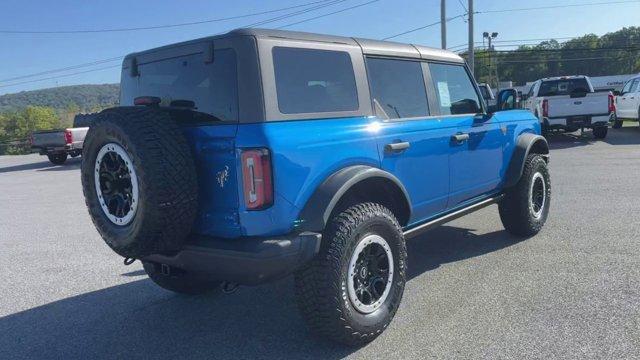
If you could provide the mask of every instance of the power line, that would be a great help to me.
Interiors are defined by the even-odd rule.
[[[255,13],[189,23],[174,24],[150,27],[94,30],[83,30],[48,32],[38,31],[40,32],[22,32],[6,31],[0,30],[0,33],[64,33],[103,32],[126,31],[145,30],[157,28],[184,26],[253,16],[304,7],[308,8],[250,24],[243,27],[252,27],[266,24],[313,11],[339,3],[347,1],[348,0],[337,0],[329,1],[323,0],[294,6]],[[582,6],[630,3],[638,3],[640,1],[615,1],[581,4],[562,5],[542,7],[478,11],[473,13],[490,13],[516,11],[522,11]],[[33,74],[25,75],[3,80],[1,81],[10,81],[43,75],[57,72],[61,72],[118,60],[123,57],[117,57],[56,69]],[[374,0],[368,2],[356,5],[343,9],[284,25],[277,28],[283,28],[339,13],[370,4],[380,0]],[[74,73],[10,84],[0,86],[1,87],[15,86],[27,83],[49,80],[62,77],[70,76],[113,68],[121,66],[119,65],[88,70]],[[506,51],[499,51],[496,53],[511,53],[514,51],[558,51],[585,50],[589,51],[600,50],[610,50],[614,48],[589,48],[587,49],[534,49]],[[415,28],[390,36],[383,38],[383,40],[387,40],[440,24],[442,22],[438,21],[427,25]],[[465,16],[468,14],[460,14],[445,20],[448,22]],[[503,42],[512,41],[524,41],[522,40],[502,40]],[[526,41],[534,41],[539,39],[527,39]],[[319,5],[309,7],[309,6],[317,4]],[[452,47],[453,49],[461,45]],[[566,39],[572,39],[568,37]]]
[[[439,21],[423,26],[411,29],[394,35],[383,38],[382,40],[386,40],[401,36],[410,33],[424,29],[433,26],[437,25],[441,23],[441,21]],[[452,20],[466,16],[466,14],[461,14],[447,19],[446,22],[452,21]]]
[[[122,59],[122,56],[100,60],[95,61],[82,64],[74,65],[66,67],[44,71],[28,75],[24,75],[11,78],[8,78],[0,80],[0,83],[13,81],[33,77],[71,70],[73,70],[84,67],[102,64],[114,61],[118,61]]]
[[[525,8],[503,9],[492,10],[478,11],[479,14],[498,13],[510,12],[517,11],[522,11],[541,10],[545,9],[568,8],[572,7],[595,6],[602,5],[619,4],[640,3],[640,1],[636,0],[630,1],[612,1],[592,3],[571,4],[559,5],[546,6]]]
[[[331,0],[320,0],[293,6],[258,12],[232,16],[212,19],[199,21],[171,24],[159,25],[144,27],[115,28],[107,29],[93,29],[71,30],[0,30],[0,33],[11,34],[72,34],[95,33],[123,32],[171,28],[196,25],[210,23],[219,22],[256,16],[279,12],[324,3],[331,2]]]
[[[617,4],[636,3],[640,3],[640,0],[634,0],[630,1],[613,1],[593,3],[572,4],[562,5],[558,5],[538,7],[524,8],[503,9],[480,11],[475,11],[472,13],[477,14],[500,13],[506,12],[523,11],[550,9],[572,7],[589,6],[602,5]],[[412,29],[389,37],[383,38],[383,40],[386,40],[417,31],[433,26],[440,24],[440,21]],[[457,18],[466,16],[468,12],[469,11],[465,9],[467,13],[463,14],[447,19],[447,22]]]
[[[314,20],[320,18],[332,15],[350,10],[357,8],[374,3],[379,1],[381,0],[373,0],[368,2],[356,5],[346,8],[329,13],[310,18],[306,19],[296,22],[284,25],[276,28],[276,29],[280,29],[296,25],[302,23]]]
[[[349,0],[333,0],[335,1],[326,2],[323,4],[319,5],[306,9],[291,13],[286,14],[272,18],[257,22],[247,25],[241,27],[249,28],[263,25],[285,19],[291,17],[303,14],[310,12],[336,4],[344,2]]]
[[[531,52],[538,53],[549,53],[558,52],[558,53],[575,51],[576,52],[602,51],[636,51],[640,50],[640,47],[635,46],[617,47],[584,48],[570,48],[548,49],[524,49],[506,50],[502,50],[492,51],[492,53],[503,54],[508,54],[531,53]]]
[[[610,59],[610,57],[589,57],[587,58],[580,58],[558,59],[541,59],[519,60],[512,60],[502,61],[500,60],[496,61],[500,64],[509,63],[522,63],[545,62],[557,62],[572,61],[595,60],[599,60]]]
[[[568,40],[573,39],[580,38],[580,36],[576,36],[572,37],[561,37],[547,38],[527,39],[523,39],[501,40],[495,40],[492,42],[497,43],[508,43],[515,42],[513,43],[522,42],[532,42],[539,41],[562,40]],[[466,47],[469,45],[466,43],[462,44],[461,44],[453,46],[447,48],[447,50],[452,50],[452,52],[455,48]],[[483,44],[483,42],[481,41],[475,41],[474,44]]]
[[[466,14],[467,12],[468,14],[468,10],[464,4],[462,0],[458,0],[459,3],[464,10]]]
[[[32,74],[24,75],[2,80],[0,82],[4,82],[34,77],[54,73],[61,72],[104,63],[122,59],[124,56],[98,60],[92,62],[60,68],[54,69]],[[282,15],[243,26],[241,27],[251,27],[258,26],[277,21],[287,18],[307,13],[339,3],[347,1],[348,0],[335,0],[331,1],[322,1],[322,4],[313,7]],[[5,87],[23,84],[26,83],[55,79],[56,77],[33,80],[28,82],[23,82],[12,84],[1,85],[0,87]],[[91,72],[91,70],[80,72],[85,73]],[[328,16],[332,14],[325,14],[322,16]],[[61,75],[58,77],[64,77],[68,75]],[[96,71],[101,70],[104,68],[96,69]],[[342,11],[348,10],[347,8]],[[319,3],[318,1],[313,3]],[[308,21],[312,19],[307,19]]]
[[[68,74],[54,76],[52,77],[32,80],[15,83],[3,85],[0,85],[0,88],[15,86],[30,83],[49,80],[77,75],[91,72],[104,70],[114,68],[122,66],[118,64],[119,65],[114,65],[100,68],[87,70]]]

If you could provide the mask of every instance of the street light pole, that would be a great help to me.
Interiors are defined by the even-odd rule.
[[[441,45],[442,49],[446,49],[446,0],[441,0],[441,22],[440,20],[441,28]]]
[[[483,45],[484,43],[484,38],[488,39],[488,47],[487,52],[489,63],[489,67],[488,76],[489,78],[488,83],[493,86],[492,78],[494,75],[495,70],[495,81],[496,89],[499,89],[499,82],[497,68],[497,63],[494,68],[492,53],[494,51],[494,47],[491,42],[498,36],[497,32],[488,33],[490,32],[483,32]]]

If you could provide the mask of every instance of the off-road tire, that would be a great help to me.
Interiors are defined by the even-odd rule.
[[[334,216],[323,233],[322,244],[319,254],[306,266],[295,274],[295,288],[298,305],[309,327],[318,334],[338,342],[350,345],[361,345],[373,340],[388,327],[398,308],[404,291],[407,261],[406,245],[401,227],[392,212],[381,205],[373,203],[362,203],[350,207]],[[377,234],[383,237],[390,247],[393,258],[394,270],[389,294],[379,308],[368,314],[361,313],[352,305],[347,292],[347,278],[350,259],[360,241],[368,234]]]
[[[65,163],[68,157],[67,153],[48,153],[47,156],[50,162],[55,165],[61,165]]]
[[[546,161],[540,154],[529,154],[525,161],[523,173],[520,179],[516,185],[506,190],[505,197],[499,204],[499,212],[501,220],[506,230],[514,235],[522,237],[528,237],[537,234],[542,228],[546,221],[549,211],[551,196],[551,188],[550,177]],[[545,189],[545,200],[540,217],[536,218],[529,205],[530,190],[536,173],[540,173],[544,181]]]
[[[163,274],[161,268],[160,264],[148,262],[143,262],[143,268],[152,281],[159,286],[165,289],[176,293],[188,295],[199,295],[215,291],[221,288],[222,282],[209,280],[203,277],[172,268],[169,275]]]
[[[598,139],[602,139],[606,138],[608,130],[608,127],[606,126],[599,126],[593,128],[593,134],[594,138]]]
[[[117,253],[124,257],[139,258],[150,254],[172,252],[180,249],[191,230],[197,214],[198,204],[198,190],[196,172],[193,157],[179,126],[168,114],[157,109],[142,107],[119,107],[105,110],[97,115],[85,139],[81,172],[82,183],[85,202],[95,226],[107,244]],[[97,195],[94,176],[97,155],[101,148],[108,143],[115,143],[121,146],[130,158],[137,177],[139,198],[135,215],[127,225],[116,225],[104,213]]]

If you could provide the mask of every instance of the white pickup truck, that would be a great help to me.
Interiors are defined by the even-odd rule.
[[[562,130],[570,132],[587,128],[593,129],[594,138],[602,139],[606,137],[610,119],[615,110],[614,97],[612,93],[606,92],[595,92],[588,76],[565,76],[561,77],[545,78],[538,80],[531,86],[525,105],[530,110],[540,119],[544,134],[551,130]]]
[[[614,127],[618,127],[622,126],[622,120],[629,120],[640,121],[640,73],[630,79],[625,83],[621,92],[616,92],[616,122]]]
[[[60,165],[66,162],[68,156],[76,157],[82,154],[83,145],[85,137],[89,129],[89,125],[92,118],[93,114],[78,114],[74,119],[74,127],[61,130],[49,130],[32,132],[30,140],[31,144],[31,148],[37,150],[42,155],[47,155],[50,162],[56,165]]]

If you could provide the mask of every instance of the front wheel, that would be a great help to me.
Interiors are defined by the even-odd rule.
[[[298,304],[305,319],[313,331],[336,341],[350,345],[359,345],[372,341],[386,329],[397,311],[403,294],[405,283],[407,254],[403,233],[399,224],[392,212],[379,204],[364,203],[350,207],[334,217],[325,230],[320,252],[312,262],[295,274],[295,285]]]
[[[545,159],[540,154],[529,154],[525,161],[523,173],[518,183],[514,186],[506,191],[504,199],[499,203],[499,212],[501,220],[506,230],[515,235],[525,237],[532,236],[538,233],[542,228],[548,216],[551,196],[551,186],[549,173]]]
[[[606,126],[599,126],[594,128],[593,129],[593,136],[597,139],[602,139],[606,138],[608,130],[608,127]]]
[[[190,295],[197,295],[211,292],[220,288],[222,283],[218,281],[211,281],[205,278],[202,278],[179,269],[172,268],[168,271],[166,273],[162,271],[162,266],[159,264],[148,262],[143,262],[143,268],[152,281],[159,286],[165,289],[176,293]]]
[[[61,165],[65,163],[67,159],[67,153],[48,153],[47,156],[50,162],[55,165]]]

